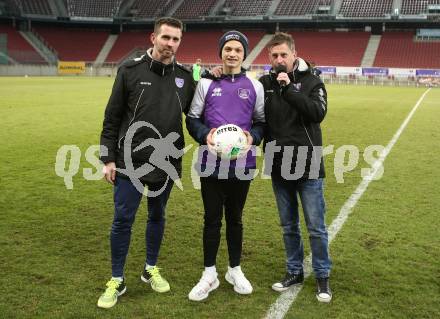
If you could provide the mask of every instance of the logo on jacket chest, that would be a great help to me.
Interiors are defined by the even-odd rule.
[[[175,79],[175,83],[178,88],[182,88],[184,84],[184,80],[185,79],[181,78],[176,77]]]
[[[218,87],[217,87],[213,89],[212,94],[211,96],[213,97],[217,96],[215,97],[221,97],[222,95],[222,88]]]
[[[298,83],[293,83],[293,86],[296,91],[300,91],[301,87],[301,83],[300,82]]]
[[[248,99],[250,95],[250,91],[249,89],[239,88],[238,91],[238,96],[242,99]]]

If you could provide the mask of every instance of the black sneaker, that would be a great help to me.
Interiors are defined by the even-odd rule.
[[[329,283],[329,279],[328,277],[326,278],[317,278],[316,281],[316,296],[318,300],[318,301],[327,303],[331,301],[332,297],[332,295]]]
[[[291,286],[293,285],[302,284],[304,280],[304,275],[303,273],[295,274],[286,273],[285,278],[277,282],[272,285],[272,289],[279,292],[282,292],[286,290]]]

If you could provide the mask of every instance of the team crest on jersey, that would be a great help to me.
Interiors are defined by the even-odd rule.
[[[244,99],[248,99],[250,95],[250,90],[248,89],[239,88],[238,90],[238,94],[240,98]]]
[[[222,88],[218,87],[214,88],[212,92],[213,92],[211,96],[218,96],[218,97],[222,96]]]
[[[175,83],[178,88],[182,88],[184,84],[184,79],[176,77],[175,79]]]

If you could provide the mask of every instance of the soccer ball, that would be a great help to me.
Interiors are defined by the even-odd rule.
[[[233,160],[240,157],[244,156],[247,152],[248,148],[247,142],[247,138],[243,131],[239,126],[232,124],[227,124],[219,127],[214,131],[213,136],[213,140],[215,144],[214,149],[217,155],[224,159],[228,159]]]

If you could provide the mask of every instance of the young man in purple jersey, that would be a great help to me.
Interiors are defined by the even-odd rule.
[[[207,145],[214,145],[212,137],[214,131],[219,127],[225,124],[234,124],[242,128],[247,136],[249,146],[259,144],[264,134],[265,119],[264,114],[264,96],[263,87],[259,81],[248,78],[242,68],[242,64],[248,52],[248,41],[245,35],[237,31],[228,31],[219,39],[219,46],[223,75],[215,80],[202,78],[198,84],[186,121],[187,127],[191,136],[202,145],[197,166],[201,182],[201,191],[205,214],[203,234],[204,268],[201,278],[188,295],[190,300],[199,301],[206,299],[211,291],[219,286],[218,274],[216,268],[216,255],[219,247],[223,213],[224,209],[226,224],[226,235],[229,257],[229,265],[225,277],[226,281],[233,285],[235,291],[240,294],[248,294],[252,293],[253,288],[242,272],[240,264],[243,237],[242,214],[250,184],[253,177],[252,172],[256,166],[255,149],[251,150],[242,158],[225,162],[213,155],[209,155]]]

